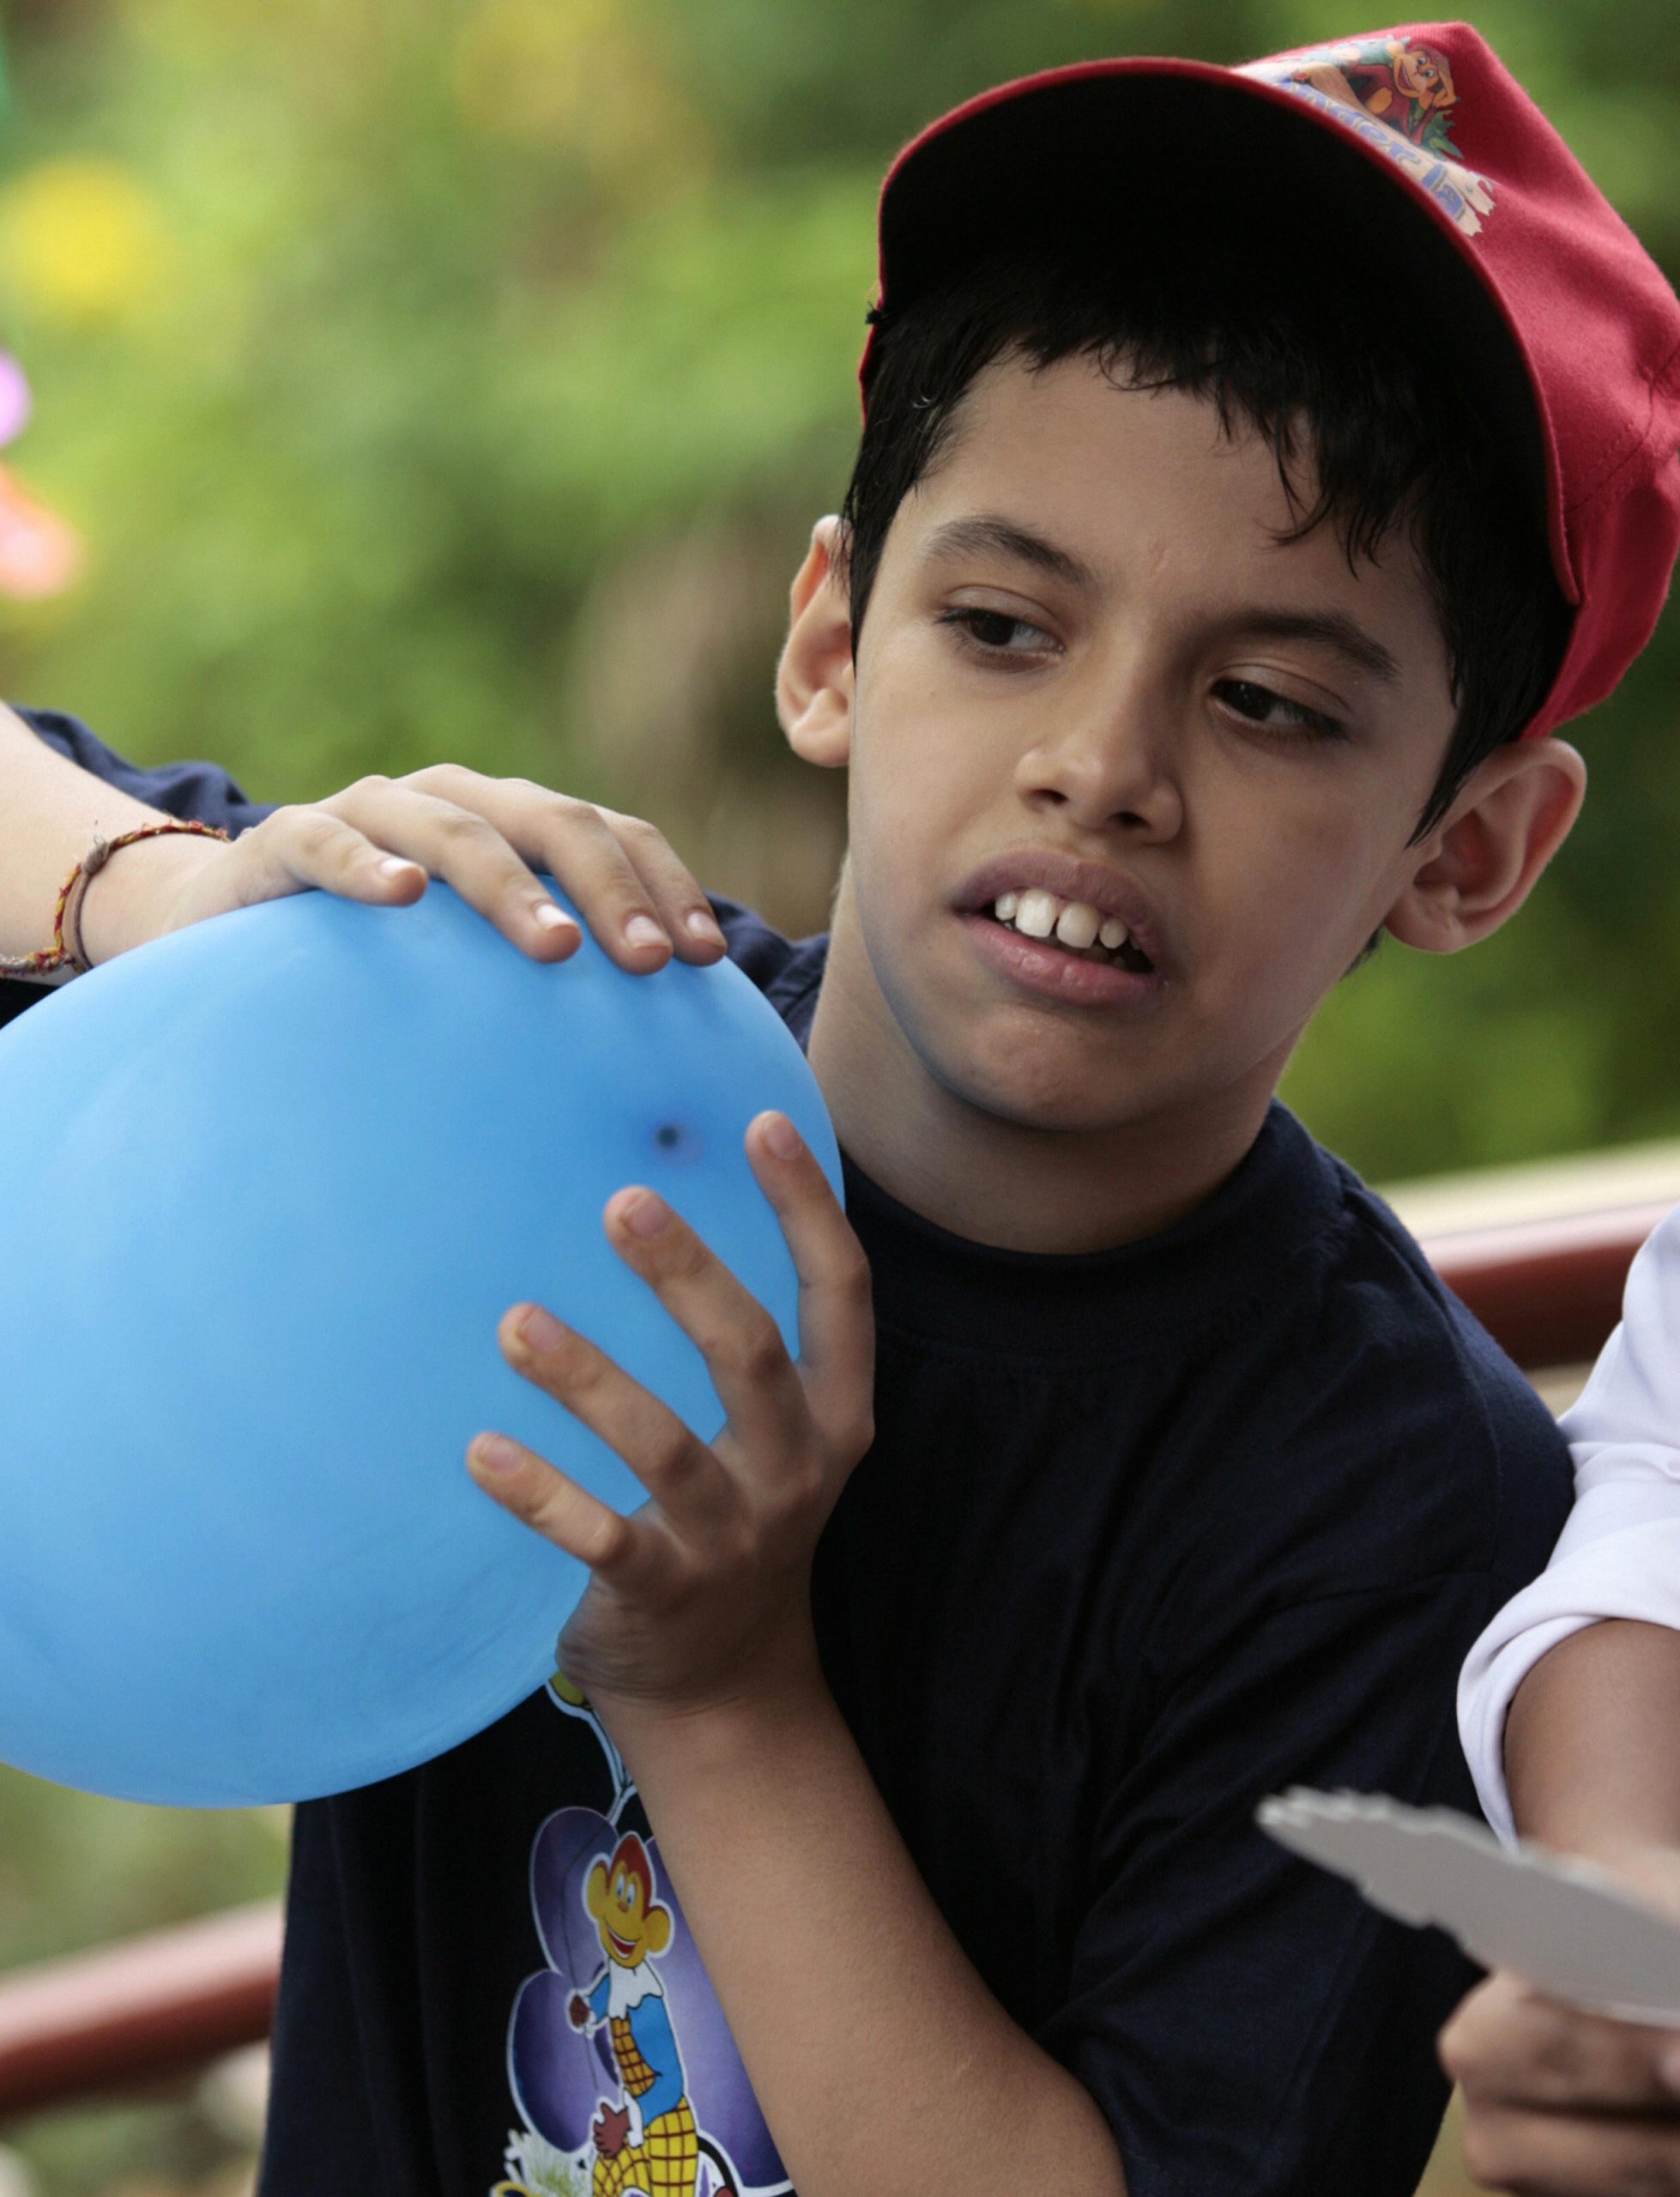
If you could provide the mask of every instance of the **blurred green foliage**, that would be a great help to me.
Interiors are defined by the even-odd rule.
[[[192,1812],[114,1801],[64,1790],[0,1768],[0,1970],[277,1893],[283,1876],[287,1820],[282,1809]],[[217,2125],[196,2084],[187,2082],[152,2098],[121,2100],[42,2116],[0,2133],[27,2166],[44,2197],[239,2197],[239,2162],[250,2147]],[[10,2190],[0,2155],[0,2192]]]
[[[766,699],[783,590],[812,517],[837,500],[855,426],[851,375],[872,270],[872,197],[893,146],[934,110],[1006,74],[1103,50],[1177,51],[1228,59],[1356,27],[1319,0],[29,0],[13,20],[15,97],[0,191],[0,321],[37,384],[38,415],[17,456],[25,480],[84,535],[88,573],[64,597],[0,610],[0,666],[10,692],[75,709],[142,757],[208,752],[274,798],[321,793],[360,772],[450,756],[650,809],[709,877],[794,925],[818,922],[840,840],[837,789],[783,755]],[[1326,1008],[1287,1087],[1315,1128],[1369,1171],[1387,1177],[1680,1131],[1680,889],[1668,881],[1680,801],[1671,622],[1618,697],[1582,730],[1596,780],[1585,820],[1525,918],[1502,940],[1447,965],[1390,947]],[[1658,1],[1494,0],[1477,21],[1544,102],[1659,258],[1680,264],[1680,50]]]
[[[0,605],[0,685],[20,699],[74,709],[139,757],[210,754],[269,798],[308,797],[360,773],[447,757],[538,777],[653,814],[705,875],[794,927],[819,923],[841,841],[837,789],[782,752],[767,699],[784,589],[812,518],[838,499],[855,427],[853,370],[873,269],[873,197],[891,151],[928,115],[1002,76],[1100,51],[1175,51],[1227,60],[1362,27],[1313,0],[15,0],[9,16],[11,104],[0,157],[0,328],[34,382],[38,413],[15,458],[27,486],[81,531],[87,572],[62,597]],[[1521,922],[1487,947],[1444,965],[1388,947],[1327,1004],[1290,1074],[1289,1092],[1315,1129],[1369,1172],[1390,1178],[1680,1131],[1680,630],[1671,618],[1620,694],[1580,731],[1595,776],[1585,819]],[[174,1817],[57,1797],[0,1776],[0,1965],[273,1887],[281,1848],[259,1819]],[[1663,263],[1680,268],[1680,52],[1669,0],[1492,0],[1476,18]],[[139,2138],[41,2138],[52,2189],[82,2191]]]

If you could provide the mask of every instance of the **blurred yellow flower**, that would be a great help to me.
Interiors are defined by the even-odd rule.
[[[0,194],[0,272],[21,304],[57,321],[85,326],[127,318],[154,295],[168,268],[169,251],[162,217],[154,197],[130,171],[112,160],[69,157],[43,163],[26,172]]]

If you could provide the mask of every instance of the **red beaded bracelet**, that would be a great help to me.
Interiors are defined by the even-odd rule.
[[[189,834],[227,841],[232,834],[195,820],[170,820],[138,827],[109,840],[97,836],[91,849],[72,869],[58,894],[55,910],[51,947],[20,957],[0,957],[0,977],[40,978],[67,969],[73,974],[85,973],[91,966],[82,947],[79,924],[80,911],[88,882],[123,848],[148,838],[172,834]]]

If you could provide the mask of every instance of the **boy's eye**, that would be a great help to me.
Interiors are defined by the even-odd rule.
[[[1345,728],[1333,718],[1310,709],[1254,681],[1225,680],[1216,682],[1212,691],[1220,702],[1246,722],[1268,729],[1303,730],[1327,739],[1345,739]]]
[[[966,605],[942,612],[938,622],[961,633],[965,639],[985,653],[997,657],[1036,655],[1053,645],[1050,636],[1029,621],[1008,613]]]

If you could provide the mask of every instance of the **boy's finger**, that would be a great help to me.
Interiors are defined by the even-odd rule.
[[[625,1262],[644,1280],[701,1353],[728,1418],[728,1431],[749,1455],[764,1445],[783,1455],[809,1433],[809,1417],[801,1385],[776,1323],[769,1313],[673,1208],[650,1189],[639,1186],[616,1193],[607,1206],[603,1220],[609,1240]]]
[[[1472,2110],[1465,2121],[1465,2158],[1479,2186],[1527,2193],[1527,2197],[1620,2197],[1620,2193],[1675,2193],[1680,2197],[1680,2127],[1653,2121],[1610,2116],[1593,2118],[1496,2109]]]
[[[522,855],[486,816],[409,784],[366,778],[335,796],[326,808],[392,855],[408,859],[446,883],[515,944],[535,959],[552,961],[565,959],[580,943],[580,928],[556,903]]]
[[[643,820],[613,812],[522,778],[492,778],[457,765],[437,765],[413,775],[402,786],[486,820],[515,850],[524,867],[553,876],[610,958],[632,973],[650,973],[663,965],[674,950],[682,959],[698,963],[714,961],[725,951],[725,941],[701,888],[656,827]]]
[[[599,811],[644,882],[679,959],[702,965],[716,961],[727,949],[727,942],[702,887],[657,827],[639,818],[604,809]]]
[[[621,1456],[679,1533],[698,1537],[734,1510],[737,1500],[733,1485],[716,1455],[668,1407],[634,1380],[596,1346],[537,1305],[523,1304],[513,1307],[500,1322],[499,1337],[504,1353],[516,1370],[560,1403]]]
[[[601,947],[616,964],[633,974],[651,973],[669,960],[674,942],[649,887],[607,821],[591,804],[556,796],[559,808],[544,836],[540,859],[558,881]]]
[[[874,1335],[871,1280],[866,1256],[820,1166],[786,1115],[766,1111],[749,1124],[745,1143],[754,1173],[779,1220],[799,1277],[800,1364],[814,1418],[837,1446],[861,1455],[872,1437]]]
[[[1520,2107],[1556,2112],[1666,2111],[1680,2118],[1680,2097],[1661,2072],[1676,2045],[1674,2032],[1623,2023],[1563,2006],[1501,1976],[1484,1986],[1465,2002],[1441,2037],[1441,2057],[1453,2079],[1476,2097]]]
[[[206,874],[206,887],[224,908],[245,906],[312,889],[368,902],[402,903],[417,899],[425,889],[426,875],[421,867],[372,843],[362,832],[323,807],[297,806],[279,808],[233,844],[226,863]]]
[[[659,1559],[644,1521],[621,1516],[526,1446],[505,1435],[486,1433],[475,1437],[466,1452],[468,1467],[479,1485],[506,1510],[584,1565],[605,1584],[632,1592]]]
[[[411,784],[485,820],[515,850],[528,870],[541,870],[554,878],[607,955],[630,973],[651,973],[669,960],[674,943],[651,892],[606,815],[595,805],[524,780],[491,779],[457,766],[443,765],[416,774]]]

